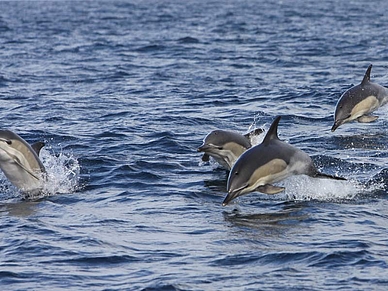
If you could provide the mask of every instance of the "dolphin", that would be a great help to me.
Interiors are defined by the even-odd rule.
[[[340,125],[357,119],[358,122],[365,123],[371,122],[377,119],[379,116],[368,115],[388,102],[388,88],[379,85],[370,81],[370,75],[372,67],[372,63],[367,69],[362,82],[358,85],[354,86],[345,92],[340,98],[336,106],[334,121],[331,131],[334,132]]]
[[[345,178],[324,174],[319,172],[314,165],[312,160],[309,155],[285,142],[279,140],[277,132],[278,124],[282,116],[278,116],[273,122],[262,143],[249,149],[240,156],[230,171],[227,183],[227,189],[228,193],[223,202],[224,207],[235,198],[253,191],[257,191],[268,194],[277,194],[286,188],[272,185],[272,184],[280,181],[292,175],[297,175],[304,174],[316,178],[326,178],[340,180],[346,180]]]
[[[40,192],[42,189],[46,174],[45,168],[39,158],[39,153],[41,149],[45,144],[42,142],[37,142],[30,146],[27,142],[14,132],[7,130],[0,130],[0,167],[1,169],[12,184],[24,193],[33,195]]]
[[[205,138],[202,145],[196,150],[199,152],[204,152],[202,159],[204,161],[209,161],[209,156],[213,157],[218,163],[226,169],[230,170],[233,165],[238,158],[244,152],[248,149],[252,147],[250,137],[254,135],[258,135],[264,131],[262,129],[258,128],[244,135],[235,132],[220,130],[215,130],[209,133]]]

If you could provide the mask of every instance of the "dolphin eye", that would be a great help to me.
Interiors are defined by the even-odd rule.
[[[218,147],[218,150],[223,150],[223,147]]]
[[[12,141],[8,139],[0,139],[0,141],[2,141],[8,144],[9,145],[13,144],[12,143]]]

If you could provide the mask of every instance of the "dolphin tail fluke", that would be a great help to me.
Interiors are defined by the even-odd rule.
[[[347,180],[347,179],[342,177],[326,174],[318,172],[317,171],[313,177],[316,178],[333,179],[338,180]]]

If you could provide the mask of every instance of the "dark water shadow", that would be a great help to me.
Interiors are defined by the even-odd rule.
[[[387,136],[385,132],[379,133],[371,133],[352,135],[340,135],[332,137],[333,143],[337,148],[344,149],[352,149],[356,148],[361,149],[368,149],[372,150],[381,149],[385,149],[387,148],[386,144]]]
[[[387,197],[388,181],[388,168],[385,168],[380,170],[377,174],[373,175],[369,180],[365,182],[365,186],[367,189],[370,188],[373,190],[370,192],[365,193],[365,195],[376,197]],[[378,186],[380,187],[375,187]]]
[[[25,201],[20,201],[12,203],[13,202],[7,203],[0,203],[0,215],[6,215],[18,217],[27,217],[32,215],[36,213],[37,211],[37,207],[40,202],[41,201],[27,201],[23,200]]]
[[[204,186],[210,190],[212,191],[221,192],[225,192],[225,196],[226,194],[226,189],[228,176],[228,172],[224,175],[220,174],[214,179],[210,179],[204,180]]]
[[[228,222],[230,226],[235,227],[239,230],[258,230],[266,235],[277,236],[288,230],[302,227],[303,223],[308,221],[311,218],[305,210],[307,202],[283,202],[274,206],[273,202],[267,212],[263,212],[246,213],[234,208],[233,212],[224,211],[223,216],[226,222]],[[264,211],[263,207],[259,207]]]

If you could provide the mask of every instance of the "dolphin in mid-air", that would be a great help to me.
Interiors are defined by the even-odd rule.
[[[379,116],[368,115],[388,102],[388,88],[379,85],[370,81],[370,75],[372,67],[372,63],[368,68],[361,83],[358,85],[354,86],[345,92],[340,98],[336,106],[334,120],[335,120],[331,130],[333,132],[342,124],[355,120],[362,123],[367,123],[376,120]]]
[[[253,191],[257,191],[268,194],[277,194],[286,188],[272,185],[272,184],[280,181],[292,175],[298,175],[303,174],[317,178],[326,178],[340,180],[347,180],[343,178],[321,173],[316,169],[310,156],[301,150],[296,148],[285,142],[279,140],[277,132],[278,124],[281,118],[279,115],[273,122],[262,143],[249,149],[240,156],[230,171],[227,183],[227,189],[228,193],[223,202],[224,207],[235,198]]]
[[[214,158],[218,163],[226,169],[230,170],[236,160],[240,157],[243,152],[252,147],[250,139],[251,136],[262,134],[263,130],[258,128],[244,135],[234,132],[222,130],[215,130],[209,133],[205,138],[202,145],[196,150],[199,152],[204,152],[202,159],[204,161],[208,161],[210,156]]]
[[[43,142],[38,142],[30,146],[27,142],[14,132],[7,130],[0,130],[0,167],[1,169],[12,184],[26,194],[33,194],[38,193],[42,190],[46,172],[44,167],[39,158],[39,153],[44,144]]]

